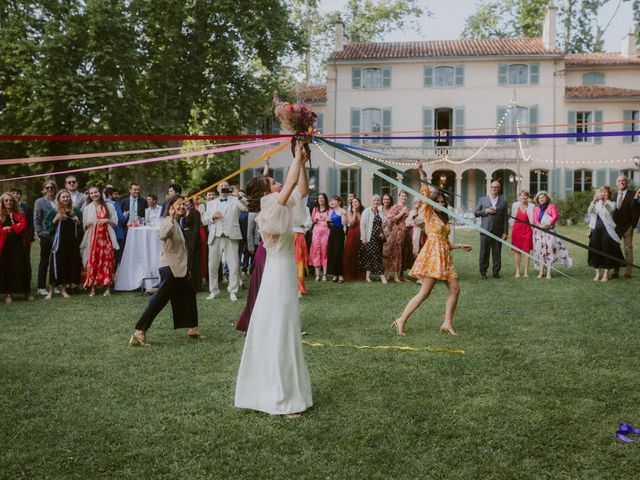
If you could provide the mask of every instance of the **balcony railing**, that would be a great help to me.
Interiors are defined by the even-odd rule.
[[[462,147],[454,146],[418,146],[420,147],[386,145],[375,143],[367,142],[363,145],[369,145],[386,154],[385,158],[392,160],[420,160],[429,161],[441,159],[448,159],[454,161],[461,161],[473,156],[472,162],[483,162],[516,163],[516,156],[520,154],[517,144],[492,145],[482,148],[482,146],[466,146]]]

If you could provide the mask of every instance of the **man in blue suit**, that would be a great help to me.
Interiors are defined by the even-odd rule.
[[[134,221],[138,221],[142,218],[144,218],[145,210],[147,206],[146,200],[140,196],[140,186],[135,182],[130,184],[129,190],[130,194],[129,196],[123,198],[120,202],[120,206],[123,214],[126,218],[125,224]]]

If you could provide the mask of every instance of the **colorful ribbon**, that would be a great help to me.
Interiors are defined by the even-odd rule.
[[[638,441],[637,439],[632,439],[627,435],[632,434],[640,435],[640,429],[635,428],[629,424],[625,423],[620,423],[619,428],[615,436],[617,440],[626,443],[634,443]]]
[[[302,343],[312,347],[329,347],[342,348],[340,347],[353,348],[362,350],[366,349],[377,350],[388,350],[409,351],[413,352],[426,351],[432,353],[448,353],[464,355],[465,351],[461,349],[451,349],[440,347],[421,347],[423,348],[407,346],[381,345],[374,346],[366,345],[342,344],[325,343],[304,341],[303,339]]]

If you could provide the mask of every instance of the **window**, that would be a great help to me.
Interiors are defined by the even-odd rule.
[[[629,142],[640,142],[640,110],[631,110],[630,113],[630,118],[631,122],[629,122],[628,126],[629,130],[634,133],[629,137]]]
[[[309,194],[311,198],[316,198],[319,188],[319,168],[307,168],[308,177],[309,185]]]
[[[373,143],[380,143],[379,135],[376,135],[377,132],[381,132],[382,118],[382,113],[380,109],[368,108],[370,109],[362,109],[362,116],[363,134],[372,137],[368,142]]]
[[[604,74],[600,72],[591,72],[583,74],[583,85],[602,85],[605,83]]]
[[[513,64],[508,66],[508,77],[507,82],[511,85],[525,85],[529,83],[529,66],[525,64]]]
[[[363,70],[363,81],[362,88],[383,88],[383,73],[381,68],[368,68]]]
[[[592,171],[590,170],[583,169],[574,171],[573,192],[580,192],[587,191],[592,189]]]
[[[498,64],[498,85],[537,85],[539,82],[539,63],[523,64],[517,63],[519,64]]]
[[[324,113],[322,112],[318,113],[317,114],[317,129],[319,134],[325,133],[324,132]]]
[[[345,168],[340,170],[340,178],[339,195],[345,200],[349,193],[354,193],[358,198],[360,195],[360,170],[357,168]]]
[[[454,68],[447,66],[442,66],[434,68],[434,80],[433,85],[436,87],[454,86]]]
[[[520,133],[524,134],[528,133],[520,127],[528,125],[529,111],[527,107],[513,107],[507,111],[507,116],[505,120],[505,129],[504,134],[509,135],[516,135]],[[518,139],[505,139],[505,142],[514,143]]]
[[[592,122],[592,111],[576,111],[576,133],[588,133],[592,131],[592,126],[590,125]],[[577,143],[588,143],[592,142],[593,137],[585,136],[583,137],[577,137],[576,140]]]
[[[534,170],[530,172],[530,180],[529,193],[533,196],[538,192],[543,190],[548,192],[548,182],[549,174],[548,170]]]

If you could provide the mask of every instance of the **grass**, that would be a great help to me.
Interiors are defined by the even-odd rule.
[[[395,337],[389,325],[416,289],[416,284],[310,283],[310,294],[301,303],[303,325],[311,342],[461,348],[465,354],[304,346],[316,405],[301,418],[292,420],[233,408],[235,380],[244,339],[232,328],[243,306],[223,298],[207,301],[199,294],[200,324],[207,339],[192,341],[172,330],[168,308],[149,331],[150,349],[127,348],[127,340],[148,299],[133,292],[106,298],[75,294],[71,299],[0,305],[0,478],[74,478],[392,479],[581,479],[620,478],[637,473],[640,463],[638,446],[615,443],[614,434],[619,421],[640,425],[638,377],[639,366],[637,318],[597,294],[599,290],[637,308],[640,277],[595,285],[584,253],[570,245],[575,267],[567,271],[574,279],[513,279],[513,254],[503,251],[504,279],[480,281],[477,269],[477,235],[460,231],[458,240],[472,242],[476,248],[471,254],[455,253],[462,291],[455,324],[461,336],[453,339],[435,333],[443,317],[446,288],[440,284],[408,325],[408,337]],[[562,229],[577,239],[584,239],[584,228]]]

